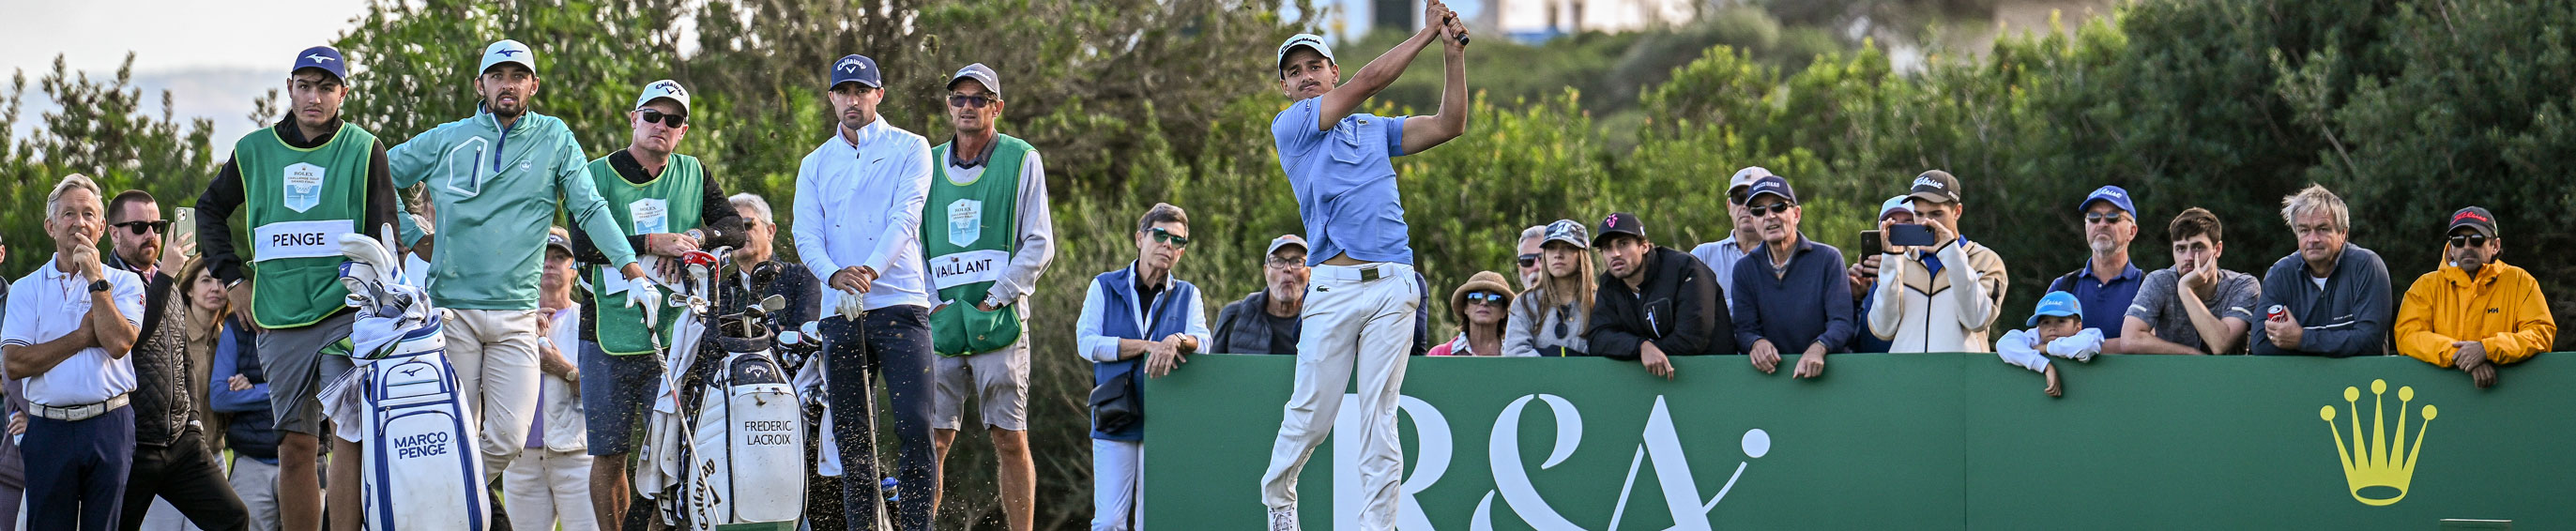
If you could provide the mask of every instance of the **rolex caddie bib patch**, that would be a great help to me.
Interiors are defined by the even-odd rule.
[[[282,203],[290,209],[300,213],[305,212],[319,204],[322,186],[326,173],[326,168],[308,163],[298,163],[284,167],[282,174],[285,185],[282,189]]]
[[[628,205],[630,217],[633,221],[633,232],[637,235],[670,233],[668,221],[669,216],[667,200],[658,198],[644,198],[632,202]]]
[[[959,199],[948,205],[948,237],[951,244],[963,247],[972,245],[982,233],[983,202],[979,200],[967,199]]]

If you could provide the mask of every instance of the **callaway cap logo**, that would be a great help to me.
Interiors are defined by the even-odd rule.
[[[323,56],[319,54],[306,55],[305,58],[318,63],[321,62],[326,62],[334,60],[334,58],[327,56]]]
[[[665,90],[674,95],[684,95],[685,93],[675,82],[669,81],[663,81],[658,83],[653,84],[650,88]]]
[[[860,63],[856,58],[842,60],[836,65],[835,69],[843,71],[854,72],[864,69],[864,65]]]

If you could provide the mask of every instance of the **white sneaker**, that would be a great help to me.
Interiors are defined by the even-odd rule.
[[[1293,509],[1282,510],[1274,509],[1269,512],[1270,518],[1269,531],[1300,531],[1297,514]]]

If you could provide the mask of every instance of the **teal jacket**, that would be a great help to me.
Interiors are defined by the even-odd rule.
[[[561,119],[529,112],[504,129],[490,113],[479,111],[472,117],[438,126],[386,151],[394,184],[402,189],[426,182],[428,199],[436,206],[436,233],[444,236],[432,254],[428,293],[440,307],[485,310],[536,310],[547,232],[560,210],[596,243],[615,268],[635,261],[634,253],[587,173],[589,159]],[[422,234],[411,216],[397,216],[405,244],[418,242]]]

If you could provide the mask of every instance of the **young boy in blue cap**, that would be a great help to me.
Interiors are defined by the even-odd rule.
[[[2047,357],[2052,356],[2086,362],[2100,352],[2105,337],[2098,328],[2084,328],[2081,304],[2072,293],[2054,290],[2043,297],[2034,313],[2027,322],[2031,329],[2009,331],[1997,342],[1996,351],[2005,362],[2043,373],[2046,379],[2045,392],[2052,397],[2063,396],[2058,373]]]

